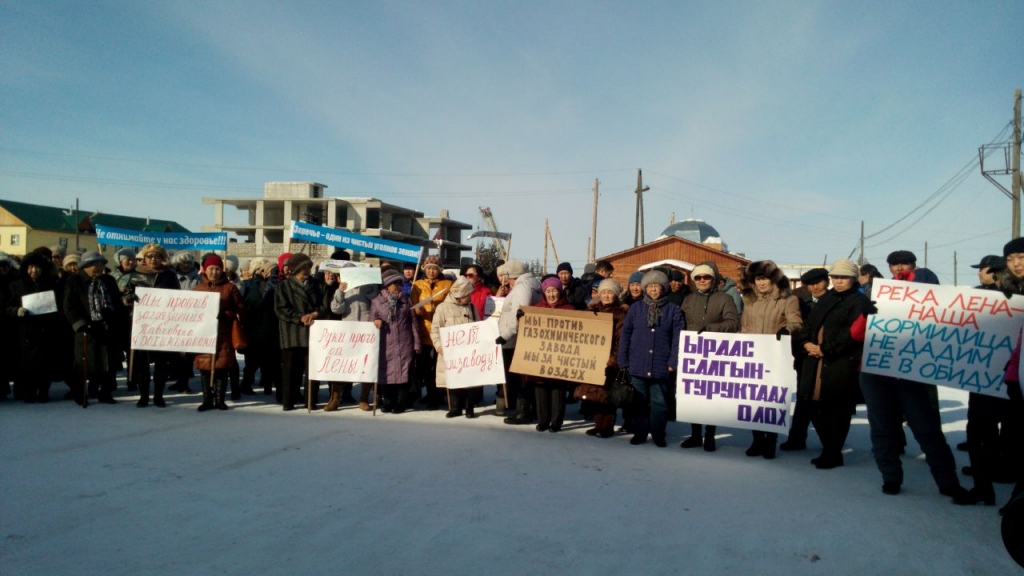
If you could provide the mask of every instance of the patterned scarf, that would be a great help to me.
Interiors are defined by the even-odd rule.
[[[400,295],[395,295],[391,293],[385,289],[384,292],[387,297],[388,315],[387,321],[390,323],[394,318],[395,312],[400,299]]]
[[[661,297],[656,300],[652,298],[645,292],[643,298],[644,301],[648,306],[647,322],[649,327],[653,328],[659,325],[662,314],[662,306],[668,302],[667,296],[663,293]]]
[[[113,308],[111,297],[100,278],[93,278],[89,286],[88,296],[90,319],[95,322],[98,321],[103,321],[105,317],[104,313],[109,314]]]

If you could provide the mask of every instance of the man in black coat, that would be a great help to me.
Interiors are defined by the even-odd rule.
[[[794,291],[800,301],[800,311],[805,327],[815,304],[827,293],[829,285],[828,270],[824,268],[812,268],[800,276],[801,287]],[[798,399],[795,405],[789,434],[787,440],[778,447],[783,451],[794,451],[806,449],[806,442],[813,409],[811,405],[813,401]],[[806,353],[794,340],[794,366],[799,376]]]

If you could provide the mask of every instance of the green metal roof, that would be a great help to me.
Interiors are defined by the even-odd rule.
[[[33,229],[71,233],[75,233],[75,216],[73,210],[5,200],[0,200],[0,208],[4,209]],[[185,228],[173,221],[100,213],[93,215],[93,210],[79,209],[79,218],[86,223],[89,231],[95,231],[88,223],[105,226],[151,232],[190,232]]]

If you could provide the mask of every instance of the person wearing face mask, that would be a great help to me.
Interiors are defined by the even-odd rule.
[[[200,372],[203,400],[197,411],[202,412],[215,407],[219,410],[227,410],[225,395],[228,374],[231,367],[237,365],[236,357],[232,341],[232,325],[236,318],[241,318],[244,304],[239,290],[228,278],[224,271],[222,259],[216,255],[209,255],[202,262],[201,278],[194,290],[198,292],[213,292],[219,295],[219,305],[216,347],[214,354],[197,354],[193,363]]]
[[[680,308],[669,301],[667,297],[669,279],[662,271],[653,270],[644,274],[642,282],[644,298],[630,307],[624,321],[618,355],[618,365],[628,369],[635,390],[634,435],[629,442],[633,445],[645,444],[649,434],[657,447],[666,447],[667,406],[668,388],[674,380],[678,357],[680,332],[686,328],[685,319]]]
[[[282,410],[287,411],[294,410],[296,402],[301,401],[300,390],[308,362],[310,327],[317,318],[326,318],[330,315],[329,302],[325,302],[322,286],[311,279],[313,263],[309,256],[300,253],[290,255],[281,267],[290,275],[285,279],[280,279],[274,291],[275,312],[278,320],[279,337],[282,359]],[[318,389],[314,381],[306,378],[307,400],[312,409],[316,409]]]
[[[709,261],[696,266],[691,272],[692,290],[684,299],[681,307],[686,323],[686,330],[699,333],[706,332],[736,333],[740,328],[740,318],[730,297],[718,291],[719,277],[717,265]],[[691,436],[680,444],[680,448],[691,448],[702,446],[705,451],[712,452],[716,450],[716,426],[710,425],[706,426],[706,436],[702,436],[702,425],[698,423],[691,423]]]

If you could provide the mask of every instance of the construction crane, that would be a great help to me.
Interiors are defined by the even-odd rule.
[[[503,260],[508,260],[511,244],[511,233],[506,233],[498,232],[496,223],[494,219],[492,211],[489,207],[479,207],[480,212],[488,229],[487,231],[477,231],[468,236],[468,239],[485,237],[493,239],[493,243],[500,253]],[[507,246],[502,244],[502,240],[508,242]]]

